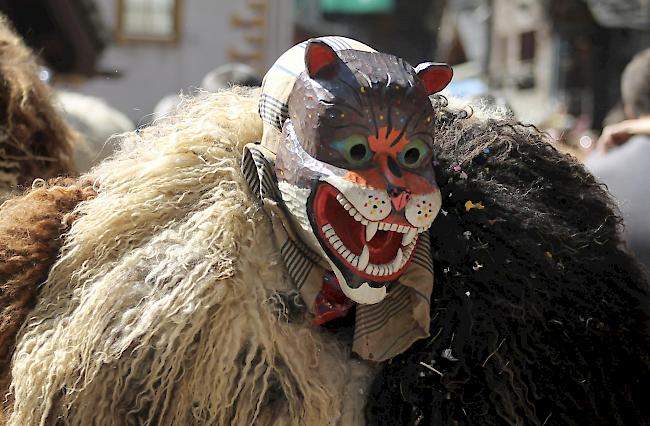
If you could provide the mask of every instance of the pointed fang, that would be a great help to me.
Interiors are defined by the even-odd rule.
[[[368,265],[369,261],[369,250],[367,245],[364,245],[362,252],[359,257],[359,259],[357,269],[364,271]]]
[[[395,259],[393,260],[392,264],[395,270],[399,270],[402,265],[403,257],[403,253],[401,248],[399,248],[396,255]]]
[[[378,229],[379,223],[377,222],[369,222],[366,226],[366,242],[368,242],[372,240]]]

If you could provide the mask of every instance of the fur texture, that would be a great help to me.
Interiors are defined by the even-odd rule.
[[[436,279],[432,301],[431,338],[420,342],[388,364],[376,381],[368,409],[370,424],[550,425],[611,424],[644,425],[650,417],[647,401],[647,386],[650,381],[649,287],[646,275],[621,245],[618,230],[620,219],[608,194],[580,164],[553,149],[537,129],[508,119],[468,119],[465,112],[445,114],[439,122],[437,175],[443,197],[443,210],[430,230],[435,253]]]
[[[99,166],[90,176],[100,188],[96,198],[81,203],[60,257],[41,291],[40,300],[21,333],[14,356],[12,390],[15,401],[9,421],[10,425],[45,424],[58,418],[61,424],[85,424],[90,417],[97,424],[325,424],[338,421],[344,402],[358,407],[345,407],[345,412],[362,412],[361,393],[344,389],[352,374],[348,355],[329,333],[312,328],[308,322],[288,322],[278,293],[289,290],[277,254],[269,242],[272,238],[270,222],[253,201],[239,168],[243,145],[259,139],[262,126],[256,111],[257,97],[225,91],[185,110],[175,121],[163,121],[132,136],[114,159]]]
[[[2,86],[0,93],[0,200],[19,185],[28,185],[36,178],[47,179],[73,173],[72,147],[76,141],[76,136],[64,122],[54,107],[50,89],[38,77],[38,68],[31,52],[13,31],[5,18],[0,15],[0,78]]]
[[[74,217],[70,215],[77,203],[92,196],[94,192],[91,187],[77,184],[71,179],[58,179],[34,189],[25,196],[4,203],[0,209],[0,284],[0,395],[5,395],[8,389],[10,376],[8,371],[9,361],[14,345],[14,339],[27,314],[35,304],[38,286],[45,281],[50,268],[56,259],[63,240],[59,237],[71,224]],[[1,410],[0,405],[0,424],[3,424]]]
[[[86,424],[89,418],[101,424],[360,424],[365,381],[372,375],[367,365],[351,360],[349,352],[327,330],[315,328],[298,316],[288,315],[281,295],[290,290],[273,246],[271,225],[246,188],[238,165],[243,144],[259,139],[262,126],[256,112],[256,96],[229,90],[187,107],[180,116],[131,135],[115,157],[87,175],[100,189],[96,198],[78,204],[75,221],[34,307],[19,335],[13,360],[11,425]],[[432,336],[386,364],[366,405],[370,424],[642,424],[648,416],[643,385],[649,383],[648,284],[637,264],[618,244],[618,218],[604,189],[579,165],[552,149],[537,130],[506,119],[466,119],[462,113],[444,112],[438,124],[437,176],[443,195],[443,209],[431,231],[436,259],[436,280],[432,302]]]

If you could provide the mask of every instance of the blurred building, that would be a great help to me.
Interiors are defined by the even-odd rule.
[[[491,32],[489,39],[491,43],[487,60],[487,73],[490,87],[498,89],[505,95],[522,120],[538,123],[546,117],[553,107],[551,100],[557,81],[558,69],[554,61],[553,26],[548,18],[541,2],[532,0],[514,2],[507,0],[494,0],[492,7]]]
[[[363,42],[380,51],[394,54],[404,58],[414,64],[425,61],[431,61],[437,49],[436,42],[438,29],[445,0],[295,0],[296,8],[296,42],[323,35],[337,35],[346,36]]]
[[[189,92],[198,87],[205,75],[216,67],[231,62],[248,63],[262,75],[268,66],[291,45],[293,33],[293,9],[292,0],[207,1],[201,0],[94,0],[97,14],[110,34],[111,41],[97,65],[98,71],[95,78],[64,82],[67,88],[105,99],[136,123],[142,124],[148,121],[156,103],[164,96],[170,93]]]
[[[635,53],[650,45],[650,0],[242,0],[238,1],[170,0],[0,0],[0,10],[8,13],[20,32],[56,73],[56,82],[86,94],[103,98],[137,123],[146,123],[157,102],[170,93],[189,92],[200,85],[205,75],[220,65],[235,62],[249,64],[261,76],[277,57],[293,44],[311,37],[334,34],[352,37],[383,51],[401,56],[414,64],[428,60],[446,61],[454,66],[455,78],[449,88],[451,94],[469,97],[491,94],[505,97],[521,119],[538,124],[550,121],[597,129],[619,98],[619,78],[624,66]]]
[[[650,0],[459,0],[446,3],[438,42],[438,58],[458,65],[457,84],[464,78],[478,79],[485,83],[483,88],[506,98],[522,120],[540,124],[550,121],[563,123],[571,127],[599,128],[603,120],[619,99],[619,81],[623,68],[636,52],[650,46]],[[462,75],[465,69],[474,70],[470,75]]]

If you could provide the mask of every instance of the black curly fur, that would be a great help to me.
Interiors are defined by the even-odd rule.
[[[650,388],[650,292],[646,273],[622,246],[619,236],[620,219],[608,194],[579,163],[554,149],[539,130],[512,120],[466,120],[467,114],[444,113],[438,123],[436,171],[443,197],[443,209],[431,229],[436,278],[432,300],[431,337],[415,344],[410,350],[388,363],[374,383],[367,409],[368,424],[387,425],[619,425],[645,425],[650,417],[647,393]],[[466,202],[482,203],[484,209],[466,208]]]

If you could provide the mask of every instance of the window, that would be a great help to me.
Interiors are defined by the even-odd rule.
[[[121,41],[175,42],[179,39],[180,31],[180,0],[118,0],[117,38]]]
[[[520,34],[520,60],[523,62],[527,61],[531,61],[535,59],[536,44],[535,33],[534,31],[529,31]]]

